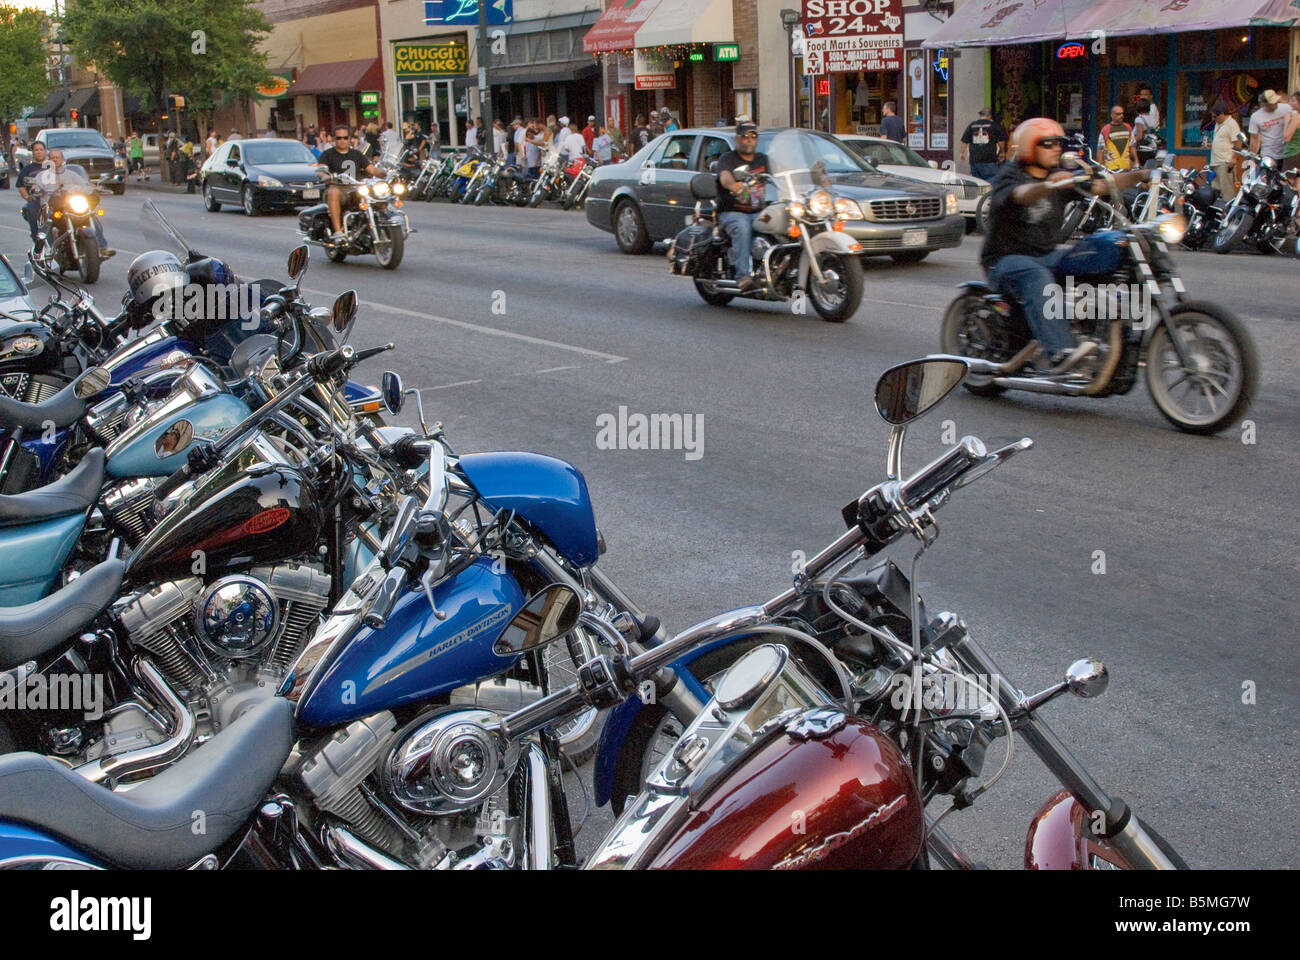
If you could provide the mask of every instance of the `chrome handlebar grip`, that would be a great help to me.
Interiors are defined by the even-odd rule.
[[[959,479],[967,470],[982,463],[987,456],[987,448],[978,438],[968,436],[962,438],[954,447],[919,471],[901,485],[899,492],[901,503],[910,510],[921,507],[936,495]]]

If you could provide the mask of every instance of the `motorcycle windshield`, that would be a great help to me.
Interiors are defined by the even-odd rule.
[[[831,188],[831,175],[870,172],[871,168],[848,148],[831,138],[817,136],[806,131],[784,130],[774,134],[766,144],[760,143],[759,149],[767,155],[771,173],[777,182],[776,197],[770,189],[768,199],[795,200],[819,188]]]
[[[151,199],[142,204],[139,219],[139,227],[145,239],[147,248],[166,250],[177,255],[183,262],[203,256],[192,248],[174,225],[170,223]]]

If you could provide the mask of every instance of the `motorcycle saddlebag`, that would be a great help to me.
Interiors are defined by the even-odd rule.
[[[688,226],[675,237],[670,246],[667,255],[670,262],[670,272],[675,275],[696,276],[705,268],[709,249],[712,243],[714,227],[712,223],[698,223]]]
[[[299,230],[306,234],[310,235],[314,221],[319,217],[323,215],[328,219],[328,204],[321,203],[307,207],[299,211],[298,220]]]

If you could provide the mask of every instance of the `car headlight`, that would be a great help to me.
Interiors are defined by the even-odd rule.
[[[393,191],[395,194],[400,196],[406,192],[406,188],[404,184],[400,182],[398,182],[393,185]]]
[[[257,186],[271,188],[282,188],[284,185],[282,181],[276,178],[270,176],[260,175],[257,180]]]
[[[389,187],[387,183],[382,181],[374,184],[371,189],[375,197],[383,197],[389,195]]]
[[[370,194],[370,190],[368,186],[363,184],[358,187],[358,194],[362,197],[368,197]]]
[[[67,199],[67,204],[69,208],[73,213],[78,215],[87,213],[90,207],[88,198],[79,194],[70,194]]]
[[[816,190],[808,196],[806,206],[811,216],[818,219],[824,219],[832,214],[834,207],[833,196],[827,190]]]
[[[959,212],[958,201],[957,195],[951,192],[946,195],[946,211],[949,216]]]
[[[804,205],[798,202],[792,202],[787,208],[790,216],[795,219],[802,219],[805,215],[806,211]]]
[[[834,200],[834,211],[836,218],[844,220],[861,220],[865,219],[864,213],[858,203],[850,199],[841,197]]]
[[[1157,219],[1157,230],[1160,237],[1166,244],[1175,245],[1181,242],[1186,231],[1187,225],[1186,219],[1180,214],[1165,214]]]
[[[981,184],[979,188],[979,194],[982,195],[989,193],[992,189],[992,184],[986,182]]]

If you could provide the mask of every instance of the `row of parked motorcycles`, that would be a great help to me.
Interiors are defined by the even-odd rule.
[[[537,177],[529,178],[511,155],[510,160],[472,147],[463,153],[430,154],[423,162],[405,164],[410,198],[427,201],[442,199],[465,205],[501,205],[537,207],[546,202],[559,203],[564,210],[581,208],[589,190],[592,176],[600,161],[594,155],[569,159],[556,149],[544,155]]]
[[[380,869],[909,868],[977,866],[938,821],[973,803],[1008,771],[1016,741],[1030,748],[1061,783],[1028,824],[1026,868],[1184,868],[1177,851],[1091,775],[1042,717],[1057,696],[1098,697],[1109,677],[1101,661],[1081,658],[1044,690],[1025,694],[954,612],[931,610],[917,593],[923,556],[937,539],[936,513],[962,488],[1033,445],[1027,438],[993,450],[972,436],[908,475],[903,465],[905,431],[967,379],[969,361],[942,355],[895,366],[876,383],[875,408],[891,429],[885,476],[839,511],[846,531],[805,563],[783,593],[672,633],[600,569],[605,547],[585,477],[573,464],[532,452],[460,452],[414,394],[418,427],[398,425],[408,393],[391,371],[373,388],[352,379],[393,345],[364,346],[353,292],[314,308],[301,293],[308,248],[290,253],[286,281],[256,280],[257,304],[236,316],[157,317],[160,296],[223,275],[148,204],[145,209],[185,256],[151,252],[116,317],[104,316],[85,292],[34,264],[55,295],[31,324],[54,361],[6,356],[6,372],[67,384],[37,403],[0,397],[5,495],[0,496],[0,846],[0,867]],[[598,714],[605,718],[591,768],[595,803],[612,805],[619,819],[581,863],[563,773],[574,765],[577,731]],[[916,550],[906,572],[883,553],[905,540]]]

